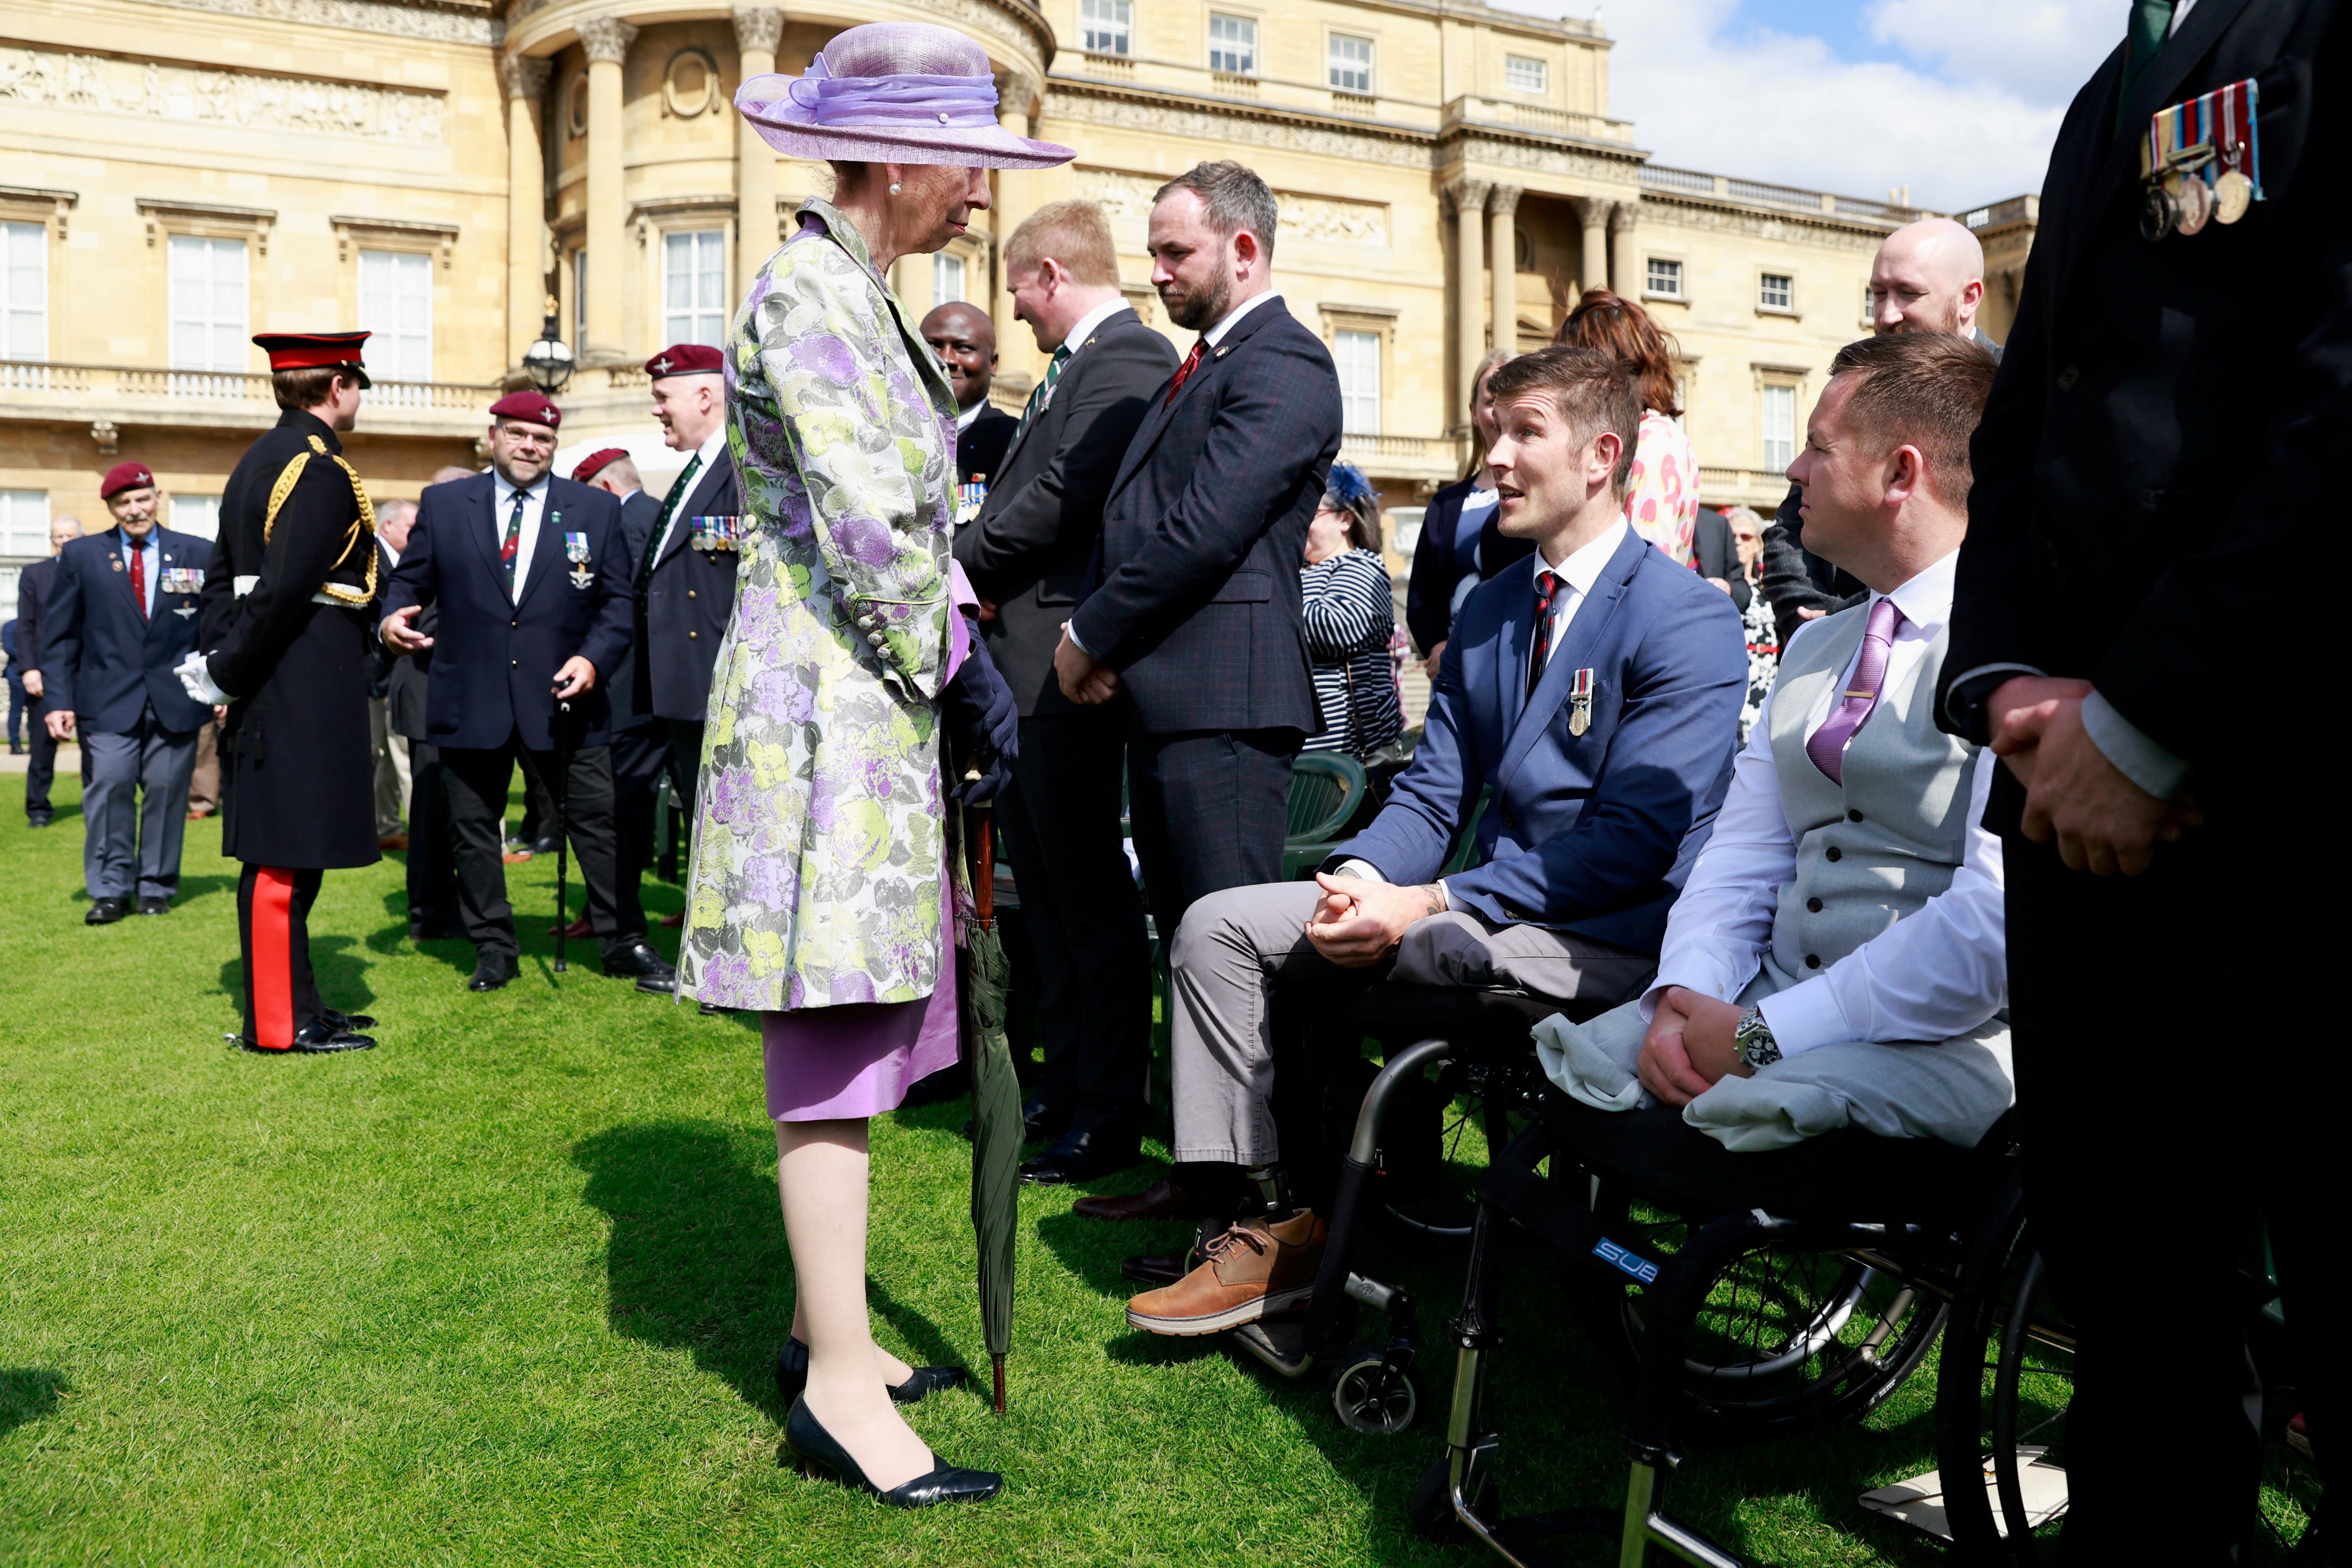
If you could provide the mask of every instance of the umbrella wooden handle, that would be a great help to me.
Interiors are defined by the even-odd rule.
[[[1000,1354],[992,1357],[994,1407],[994,1413],[1001,1416],[1005,1414],[1006,1405],[1005,1384],[1005,1357]]]
[[[983,808],[980,808],[976,848],[975,886],[976,915],[981,930],[992,929],[993,922],[993,879],[992,816]]]

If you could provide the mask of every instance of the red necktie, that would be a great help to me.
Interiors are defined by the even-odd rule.
[[[1534,632],[1526,694],[1531,700],[1547,667],[1551,629],[1549,617],[1554,596],[1559,584],[1559,579],[1550,571],[1538,573]]]
[[[134,597],[139,605],[143,619],[149,618],[150,615],[145,588],[144,545],[134,542],[131,552],[130,580]]]
[[[1202,359],[1205,347],[1205,338],[1197,341],[1172,380],[1165,401],[1171,404]]]

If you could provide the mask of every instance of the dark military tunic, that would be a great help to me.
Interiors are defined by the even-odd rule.
[[[205,586],[204,640],[214,681],[232,697],[222,736],[224,854],[252,865],[315,869],[363,867],[378,860],[367,694],[372,631],[380,597],[373,522],[331,426],[309,411],[289,410],[240,459],[224,491],[218,539]]]

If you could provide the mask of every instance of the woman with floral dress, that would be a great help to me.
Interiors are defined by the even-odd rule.
[[[1644,410],[1627,486],[1625,517],[1633,531],[1680,565],[1696,566],[1694,541],[1699,498],[1696,456],[1678,421],[1682,414],[1673,364],[1674,344],[1645,310],[1603,288],[1585,290],[1555,335],[1554,342],[1612,353],[1637,374]]]

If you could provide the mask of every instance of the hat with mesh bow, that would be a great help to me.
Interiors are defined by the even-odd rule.
[[[820,161],[874,162],[1015,169],[1049,168],[1073,160],[1073,149],[1016,135],[998,123],[998,99],[986,55],[977,44],[944,27],[924,23],[887,22],[856,26],[835,37],[802,76],[763,75],[744,82],[735,94],[735,107],[770,145],[788,156]]]

